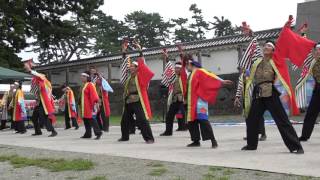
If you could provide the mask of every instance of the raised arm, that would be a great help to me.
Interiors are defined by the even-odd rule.
[[[133,43],[134,47],[139,51],[139,57],[137,58],[138,66],[138,75],[139,81],[141,85],[147,87],[154,74],[151,70],[147,65],[143,56],[141,45],[137,42],[139,41],[134,40]]]
[[[168,63],[169,59],[168,53],[166,48],[163,48],[162,50],[162,54],[163,60],[165,64]]]

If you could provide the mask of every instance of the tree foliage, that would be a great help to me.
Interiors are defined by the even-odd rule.
[[[196,33],[196,38],[200,40],[205,39],[205,33],[207,32],[209,25],[204,19],[203,15],[202,14],[202,10],[198,8],[196,4],[192,4],[189,9],[192,13],[193,13],[192,18],[194,22],[190,24],[190,28],[194,29]]]
[[[126,27],[122,21],[115,20],[112,16],[108,16],[106,15],[101,11],[96,11],[93,18],[91,27],[93,32],[92,31],[92,35],[95,39],[95,44],[93,47],[92,51],[96,54],[103,55],[107,55],[116,52],[120,51],[121,47],[120,47],[122,39],[129,34],[130,29]]]
[[[97,9],[102,5],[104,0],[46,0],[42,1],[20,0],[0,0],[0,62],[2,66],[13,68],[21,68],[22,64],[16,54],[27,48],[39,54],[38,59],[42,65],[52,62],[65,62],[75,58],[79,59],[84,55],[108,55],[120,51],[121,40],[125,37],[135,38],[139,40],[142,45],[147,48],[170,44],[177,42],[187,42],[206,39],[207,33],[214,30],[215,37],[238,34],[240,28],[232,26],[231,22],[223,17],[214,17],[214,22],[209,22],[204,19],[202,11],[196,4],[192,4],[189,9],[192,18],[179,17],[175,19],[166,20],[158,13],[149,13],[141,11],[135,11],[125,15],[124,20],[117,20],[101,11]]]
[[[1,39],[0,43],[1,49],[9,48],[13,52],[18,53],[22,50],[30,45],[27,39],[32,37],[37,41],[31,43],[36,45],[41,49],[40,58],[44,61],[50,61],[50,58],[54,56],[53,52],[48,51],[48,48],[61,43],[57,41],[64,41],[66,38],[71,39],[75,37],[79,37],[80,33],[77,31],[77,27],[73,24],[67,21],[63,21],[64,16],[72,14],[77,19],[89,17],[92,11],[93,11],[103,4],[103,0],[81,0],[77,1],[71,0],[48,0],[42,1],[20,0],[0,0],[0,37]],[[5,54],[0,54],[1,58],[5,56]],[[42,59],[41,57],[45,57],[48,59]],[[6,61],[10,61],[14,59],[9,59]]]
[[[214,26],[211,28],[215,30],[214,33],[216,37],[218,37],[232,35],[239,34],[237,33],[241,32],[241,31],[239,27],[233,27],[231,21],[227,19],[224,18],[224,16],[221,16],[221,18],[214,16],[214,22],[210,22],[210,24]]]
[[[140,42],[143,46],[148,47],[154,47],[166,44],[169,40],[169,35],[170,33],[169,28],[174,26],[168,21],[164,21],[162,15],[161,17],[159,13],[148,13],[141,11],[135,11],[125,16],[125,21],[126,25],[129,29],[129,36],[131,37],[135,37],[140,40]]]
[[[176,19],[172,19],[172,20],[175,25],[174,37],[174,41],[184,42],[188,42],[197,40],[197,32],[193,31],[188,28],[188,19],[186,18],[180,18]]]

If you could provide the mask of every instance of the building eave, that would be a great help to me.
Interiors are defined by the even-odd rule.
[[[202,49],[221,49],[221,47],[239,45],[249,42],[251,38],[243,35],[235,35],[231,36],[227,36],[210,39],[203,40],[184,43],[181,44],[185,49],[186,52],[194,51]],[[122,60],[122,54],[118,53],[119,54],[115,54],[104,56],[100,56],[87,58],[65,62],[60,62],[37,66],[36,69],[41,71],[51,69],[56,69],[74,66],[88,65],[92,64],[108,62],[114,62]],[[144,57],[159,55],[162,53],[162,49],[165,48],[167,49],[168,53],[178,53],[178,49],[177,49],[176,45],[165,46],[145,49],[143,51]],[[275,28],[273,29],[259,31],[255,32],[255,36],[256,36],[258,40],[275,39],[277,38],[282,28]],[[140,54],[137,52],[131,52],[127,54],[132,57],[136,57]]]

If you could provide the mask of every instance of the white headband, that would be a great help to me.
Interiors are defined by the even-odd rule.
[[[182,65],[178,64],[175,64],[175,68],[182,68]]]
[[[14,82],[15,85],[19,85],[19,83],[18,82]]]
[[[316,48],[320,48],[320,44],[318,44],[317,43]]]
[[[82,76],[90,77],[90,75],[86,73],[81,73]]]
[[[275,45],[273,43],[269,42],[268,42],[265,44],[272,46],[273,49],[275,49]]]
[[[135,65],[138,66],[138,62],[134,61],[131,63]]]

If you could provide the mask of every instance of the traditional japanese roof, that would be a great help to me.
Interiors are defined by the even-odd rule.
[[[242,35],[233,35],[231,36],[227,36],[210,39],[196,41],[184,43],[182,45],[186,51],[190,51],[204,49],[213,48],[217,48],[225,46],[244,44],[250,42],[250,37]],[[100,56],[69,61],[67,62],[61,62],[51,63],[46,65],[42,65],[35,68],[38,70],[43,70],[57,68],[61,68],[71,66],[84,65],[105,62],[114,61],[118,61],[122,59],[122,54],[118,53],[114,54],[105,56]],[[267,30],[259,31],[254,33],[258,40],[276,39],[281,31],[281,27]],[[162,49],[165,48],[167,49],[168,53],[177,53],[178,51],[176,45],[165,46],[145,49],[143,51],[144,56],[148,57],[149,56],[158,55],[162,53]],[[132,57],[135,57],[139,55],[138,52],[127,53]]]

